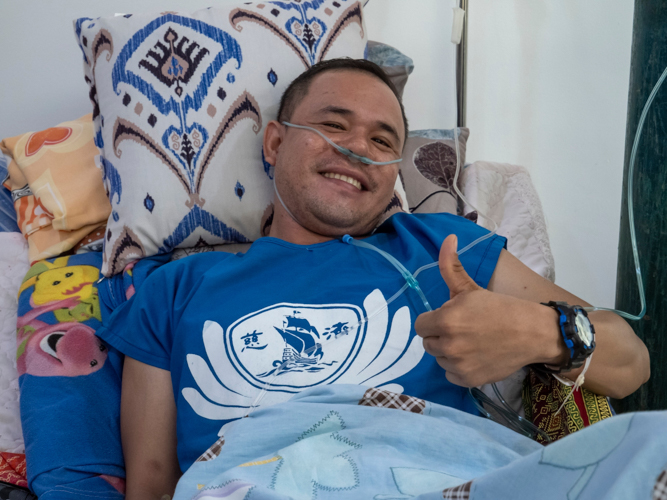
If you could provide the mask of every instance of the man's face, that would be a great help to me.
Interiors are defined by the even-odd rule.
[[[282,199],[301,225],[320,235],[337,236],[347,233],[355,235],[366,234],[374,228],[391,199],[399,165],[367,165],[343,155],[312,131],[278,125],[281,138],[275,159],[275,180]],[[289,122],[315,128],[330,138],[333,142],[358,154],[380,162],[400,159],[405,134],[400,106],[392,91],[379,79],[365,72],[346,70],[336,70],[323,73],[314,78],[307,94],[294,110]]]

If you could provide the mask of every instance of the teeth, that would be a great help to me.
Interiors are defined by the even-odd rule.
[[[363,189],[360,183],[360,182],[354,179],[347,176],[335,173],[323,173],[324,177],[336,179],[341,180],[350,184],[357,188],[359,190]]]

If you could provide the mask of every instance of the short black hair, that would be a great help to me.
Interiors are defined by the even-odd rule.
[[[312,66],[292,81],[283,94],[281,98],[278,114],[278,121],[281,122],[290,120],[294,111],[299,103],[307,94],[313,79],[318,75],[327,71],[342,70],[349,70],[369,73],[379,79],[389,87],[397,99],[400,107],[402,116],[405,133],[404,145],[407,138],[408,130],[408,122],[400,94],[393,83],[381,67],[370,61],[363,59],[341,58],[337,58],[319,62]]]

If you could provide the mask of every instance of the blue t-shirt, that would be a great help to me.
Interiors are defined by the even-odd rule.
[[[269,237],[258,239],[245,254],[203,253],[165,265],[152,273],[129,301],[117,308],[106,327],[97,334],[122,352],[138,361],[170,371],[177,408],[178,459],[184,471],[216,440],[222,425],[246,415],[251,407],[257,408],[284,401],[302,390],[321,384],[344,383],[379,387],[476,413],[467,389],[451,384],[434,358],[424,352],[422,342],[412,329],[417,316],[426,310],[420,297],[411,287],[392,301],[392,297],[407,283],[399,271],[381,254],[337,240],[304,246]],[[460,248],[488,232],[464,218],[448,214],[420,215],[396,214],[383,224],[375,234],[362,240],[392,255],[411,272],[437,260],[444,237],[456,232]],[[506,239],[494,235],[461,256],[461,261],[469,275],[482,287],[487,287]],[[449,300],[449,291],[436,266],[419,273],[417,280],[433,309]]]

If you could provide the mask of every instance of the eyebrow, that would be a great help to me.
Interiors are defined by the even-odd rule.
[[[322,114],[330,113],[338,115],[347,117],[353,115],[354,113],[352,110],[333,105],[329,105],[319,110],[319,113]],[[385,122],[381,121],[375,121],[376,125],[381,129],[387,132],[393,136],[396,140],[399,145],[401,141],[399,134],[396,129],[391,125]]]

